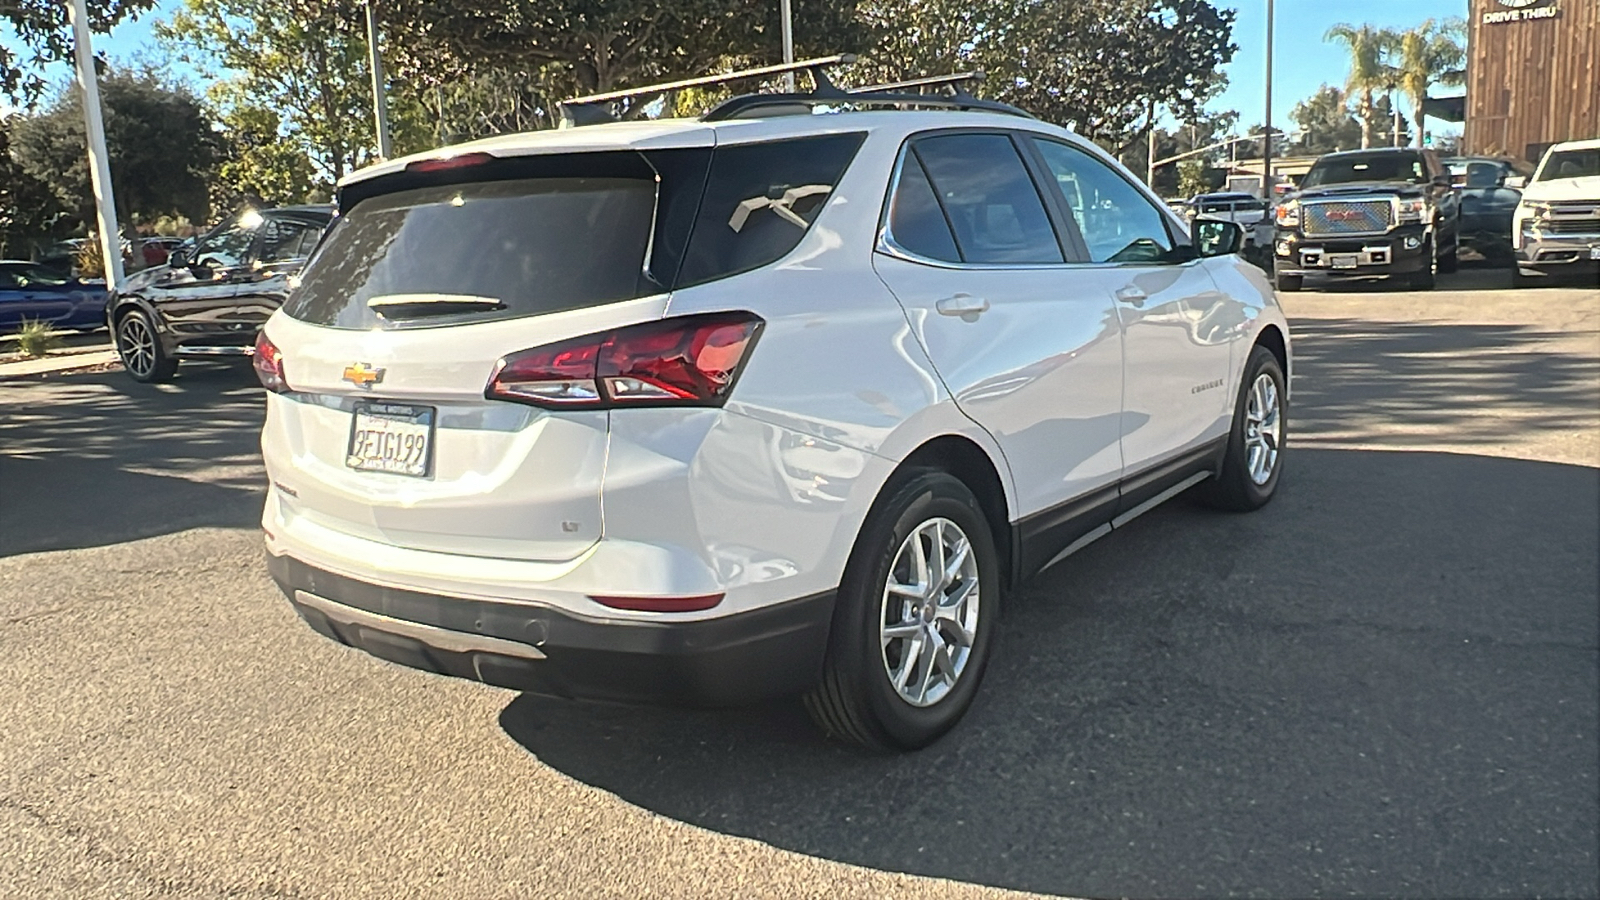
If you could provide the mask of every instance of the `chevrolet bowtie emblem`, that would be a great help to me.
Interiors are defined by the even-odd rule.
[[[382,368],[372,368],[364,363],[357,363],[344,369],[342,375],[343,380],[364,388],[369,388],[373,385],[382,381],[386,370]]]

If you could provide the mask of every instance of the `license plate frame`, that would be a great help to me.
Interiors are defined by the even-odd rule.
[[[380,401],[359,401],[352,406],[351,426],[345,462],[347,467],[356,471],[395,475],[403,477],[426,478],[432,476],[435,447],[437,408],[430,406]],[[383,435],[395,435],[395,441],[386,441]],[[383,453],[391,448],[392,452],[386,458]],[[422,441],[420,448],[415,445],[419,437]]]
[[[1360,254],[1329,254],[1329,266],[1334,269],[1355,269],[1359,267],[1360,263]]]

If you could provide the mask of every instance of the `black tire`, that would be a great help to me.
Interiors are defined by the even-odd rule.
[[[1264,347],[1257,345],[1252,350],[1245,368],[1223,462],[1217,477],[1202,483],[1196,493],[1198,498],[1212,507],[1232,511],[1252,511],[1265,505],[1274,495],[1281,476],[1287,441],[1288,421],[1284,374],[1276,357]],[[1277,419],[1276,454],[1265,481],[1259,482],[1251,475],[1249,451],[1246,446],[1251,392],[1256,380],[1263,375],[1270,376],[1276,391]]]
[[[1450,274],[1459,271],[1459,237],[1451,243],[1449,251],[1438,256],[1437,271],[1441,274]]]
[[[1409,276],[1408,285],[1412,290],[1432,290],[1436,284],[1436,271],[1439,265],[1438,259],[1435,253],[1435,246],[1431,237],[1425,240],[1423,247],[1424,266],[1421,270]]]
[[[178,368],[178,360],[167,355],[149,318],[143,311],[135,309],[118,318],[115,336],[116,348],[126,371],[134,380],[144,383],[166,382],[172,378]]]
[[[927,746],[951,729],[967,711],[979,687],[992,649],[1000,606],[1000,562],[991,528],[974,495],[961,481],[943,472],[920,470],[889,486],[865,521],[847,565],[837,599],[822,680],[804,698],[806,708],[819,727],[829,735],[885,751],[910,751]],[[941,518],[953,523],[964,533],[976,566],[977,616],[968,656],[943,695],[929,705],[918,706],[903,698],[891,680],[889,654],[879,627],[887,620],[887,582],[906,539],[925,524]],[[910,653],[904,639],[895,648],[901,653]],[[917,601],[902,601],[915,608]]]
[[[1277,274],[1275,277],[1276,287],[1279,292],[1297,292],[1302,290],[1303,284],[1304,276],[1300,275]]]

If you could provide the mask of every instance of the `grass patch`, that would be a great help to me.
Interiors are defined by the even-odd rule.
[[[53,350],[60,348],[63,344],[62,335],[48,323],[37,319],[25,319],[16,335],[17,345],[24,358],[37,358],[46,356]]]

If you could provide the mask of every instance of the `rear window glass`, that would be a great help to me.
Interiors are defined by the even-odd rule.
[[[505,306],[503,310],[472,315],[472,321],[541,314],[633,298],[662,290],[645,275],[645,255],[649,245],[657,192],[653,179],[572,177],[473,182],[415,189],[363,199],[341,217],[284,307],[289,316],[315,324],[364,330],[380,323],[369,302],[375,299],[414,296],[489,298]],[[415,324],[446,324],[431,316]]]
[[[700,207],[678,279],[678,286],[689,286],[748,271],[776,261],[795,247],[814,221],[866,136],[862,132],[718,147],[714,155]]]

